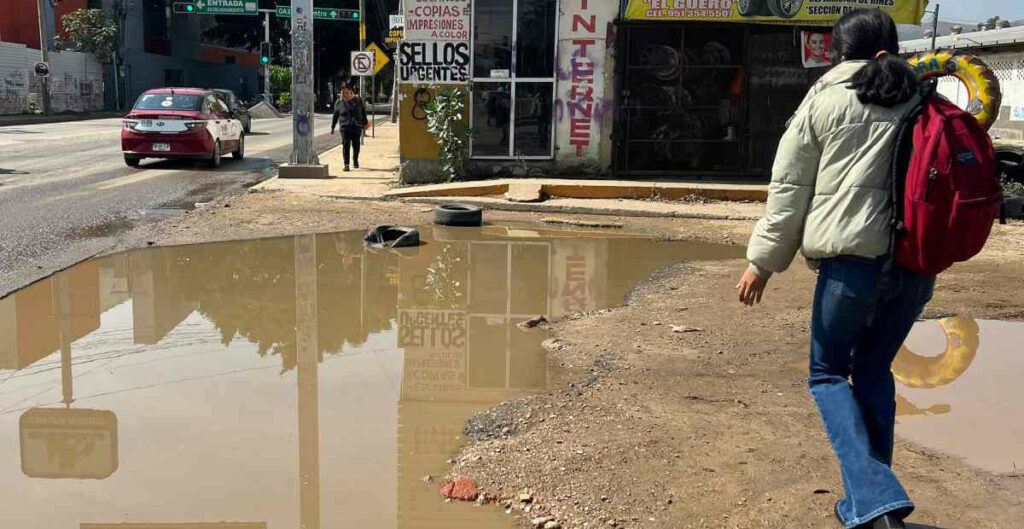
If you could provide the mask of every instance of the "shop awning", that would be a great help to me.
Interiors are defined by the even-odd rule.
[[[891,15],[897,23],[919,25],[928,0],[622,0],[621,19],[631,21],[677,21],[726,22],[802,25],[830,25],[846,12],[859,8],[878,8]]]

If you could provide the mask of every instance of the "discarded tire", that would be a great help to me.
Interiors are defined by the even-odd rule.
[[[372,229],[363,237],[366,243],[376,247],[392,248],[411,247],[420,245],[420,236],[417,230],[411,227],[383,225]]]
[[[458,204],[441,204],[436,207],[434,211],[434,223],[447,226],[481,226],[482,222],[482,210],[478,207],[470,205]]]

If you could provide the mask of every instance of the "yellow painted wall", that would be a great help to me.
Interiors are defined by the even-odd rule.
[[[399,124],[400,130],[400,155],[402,161],[415,160],[434,161],[438,160],[438,144],[435,136],[427,131],[427,124],[424,106],[432,100],[438,92],[457,87],[467,93],[466,102],[467,113],[463,116],[467,124],[469,120],[468,111],[468,89],[463,85],[437,85],[415,84],[400,84]]]

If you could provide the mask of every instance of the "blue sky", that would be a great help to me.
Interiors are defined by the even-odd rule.
[[[1024,19],[1024,0],[937,0],[940,5],[940,19],[948,19],[974,21],[983,21],[994,15],[998,15],[1005,19],[1012,20]],[[936,0],[930,0],[928,10],[932,9]],[[929,19],[929,14],[924,17]]]

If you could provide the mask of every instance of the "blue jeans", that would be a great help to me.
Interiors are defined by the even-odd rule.
[[[849,529],[887,513],[903,518],[915,508],[891,468],[895,419],[895,387],[890,365],[932,294],[935,278],[918,276],[897,265],[886,265],[885,258],[838,257],[821,261],[813,304],[809,385],[840,465],[845,495],[838,505],[839,515]]]

